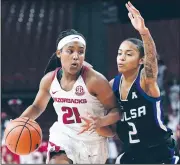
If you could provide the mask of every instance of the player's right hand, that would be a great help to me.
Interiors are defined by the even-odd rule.
[[[78,135],[81,134],[86,131],[90,131],[92,133],[93,132],[98,128],[100,128],[101,118],[96,116],[94,116],[90,114],[88,114],[88,117],[80,116],[80,117],[85,123],[86,124],[82,125],[82,129],[78,134]]]

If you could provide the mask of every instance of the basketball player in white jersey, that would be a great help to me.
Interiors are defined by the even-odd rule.
[[[119,108],[112,90],[108,82],[104,76],[90,67],[84,66],[83,63],[85,58],[86,42],[83,35],[74,30],[69,30],[61,33],[61,34],[57,42],[56,60],[60,60],[62,68],[57,68],[56,70],[48,72],[41,80],[39,90],[33,104],[28,107],[20,117],[28,117],[35,120],[45,110],[51,96],[54,101],[53,105],[58,116],[58,121],[56,121],[50,129],[48,152],[46,162],[52,164],[68,164],[72,163],[77,164],[104,164],[108,156],[107,149],[107,140],[105,136],[112,136],[113,132],[106,126],[116,123],[120,118]],[[90,118],[94,119],[91,121],[88,119]],[[97,133],[101,133],[102,137]],[[107,115],[104,114],[108,111]],[[97,116],[94,118],[91,116]],[[87,115],[88,120],[86,118]]]

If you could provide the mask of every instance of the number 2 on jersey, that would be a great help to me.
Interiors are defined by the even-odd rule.
[[[129,142],[132,143],[137,143],[141,141],[138,139],[132,139],[132,136],[137,134],[137,130],[134,123],[130,122],[128,122],[129,126],[133,127],[132,128],[132,131],[129,131]]]
[[[75,107],[69,108],[71,107],[62,107],[62,111],[67,112],[63,114],[63,123],[65,124],[80,123],[81,123],[81,120],[80,115],[77,108]],[[69,119],[74,116],[75,117],[75,121],[74,119]]]

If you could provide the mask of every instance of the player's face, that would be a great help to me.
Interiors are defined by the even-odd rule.
[[[140,64],[142,64],[142,59],[140,59],[140,54],[138,48],[137,49],[136,45],[129,41],[124,41],[120,46],[118,51],[117,62],[118,71],[122,73],[128,72],[131,71],[138,69]]]
[[[63,47],[62,51],[57,52],[58,57],[60,57],[62,66],[65,70],[66,71],[71,74],[76,74],[81,69],[83,62],[85,58],[85,49],[86,49],[84,45],[82,43],[78,42],[72,42],[67,44]]]

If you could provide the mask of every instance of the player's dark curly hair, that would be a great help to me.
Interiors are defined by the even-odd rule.
[[[55,70],[57,67],[61,67],[61,63],[59,58],[56,56],[56,51],[50,58],[44,72],[44,74],[46,74],[51,71]],[[85,39],[85,37],[80,33],[73,29],[69,29],[65,31],[63,31],[61,32],[58,37],[56,41],[56,47],[57,47],[60,40],[69,35],[79,35]]]

